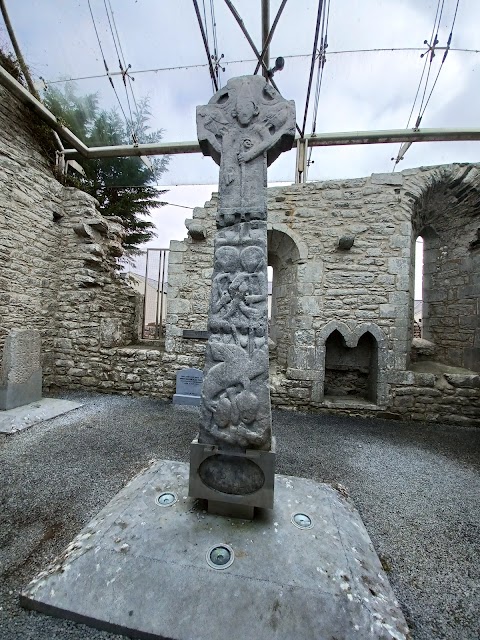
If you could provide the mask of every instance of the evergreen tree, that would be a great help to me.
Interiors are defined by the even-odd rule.
[[[159,195],[165,193],[152,186],[166,169],[169,158],[157,158],[150,160],[151,167],[147,167],[138,156],[123,158],[81,159],[80,163],[87,177],[69,174],[68,183],[85,191],[99,200],[101,213],[106,216],[119,216],[127,230],[124,247],[128,255],[138,253],[138,247],[155,236],[153,223],[147,219],[151,209],[163,206],[158,199]],[[132,143],[132,132],[138,143],[152,143],[161,141],[163,130],[150,130],[148,123],[151,116],[148,99],[144,98],[138,102],[132,120],[126,123],[115,109],[107,111],[99,108],[98,94],[78,95],[77,88],[74,83],[66,82],[63,91],[56,88],[48,88],[45,93],[44,103],[69,129],[90,147],[125,144]]]

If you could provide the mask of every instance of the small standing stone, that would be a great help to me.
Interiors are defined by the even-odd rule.
[[[176,392],[173,398],[173,404],[178,405],[198,406],[200,404],[201,396],[201,392],[203,381],[203,373],[201,370],[194,368],[188,368],[177,371],[176,380]]]
[[[39,330],[14,328],[9,333],[4,344],[0,383],[0,410],[6,410],[11,409],[40,400],[42,396],[42,370],[40,364],[40,355],[41,343]]]

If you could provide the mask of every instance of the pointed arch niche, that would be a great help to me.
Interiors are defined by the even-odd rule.
[[[386,384],[385,380],[386,360],[386,345],[385,338],[378,326],[372,323],[367,323],[357,326],[353,331],[344,323],[336,321],[330,321],[317,335],[317,349],[321,375],[320,401],[359,403],[369,403],[382,406],[386,404]]]

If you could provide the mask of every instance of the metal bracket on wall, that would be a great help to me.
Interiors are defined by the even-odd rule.
[[[296,164],[295,179],[295,183],[306,183],[307,154],[308,146],[308,139],[304,138],[299,138],[301,139],[297,139],[297,151]]]
[[[60,177],[66,175],[67,171],[67,165],[65,161],[65,156],[64,152],[56,151],[55,160],[55,171],[56,175]]]

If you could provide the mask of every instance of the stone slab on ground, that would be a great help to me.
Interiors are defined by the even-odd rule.
[[[208,640],[223,639],[290,640],[298,636],[317,639],[406,639],[409,630],[359,515],[351,503],[329,485],[291,476],[276,475],[275,506],[273,510],[259,510],[254,521],[235,520],[207,514],[203,502],[188,498],[188,464],[161,460],[155,463],[131,481],[80,533],[51,567],[34,579],[20,597],[22,606],[139,638],[162,638]],[[207,554],[216,544],[228,544],[234,551],[234,563],[222,570],[211,568],[207,562]],[[314,526],[309,529],[299,529],[290,521],[295,512],[307,512]],[[172,506],[160,506],[155,500],[165,491],[174,492],[179,499]]]
[[[82,403],[67,400],[50,398],[42,398],[42,399],[20,407],[3,411],[0,412],[0,433],[5,434],[12,434],[37,424],[66,413],[82,406]]]

